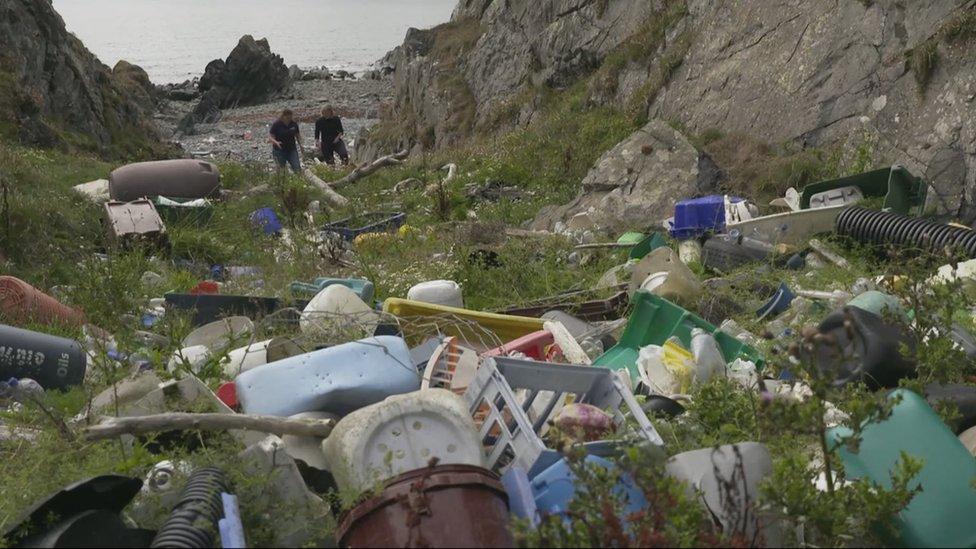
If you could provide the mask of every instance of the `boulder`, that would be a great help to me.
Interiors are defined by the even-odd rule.
[[[199,78],[198,86],[199,92],[206,92],[222,83],[224,74],[226,70],[226,64],[224,60],[216,59],[206,65],[203,76]]]
[[[707,194],[715,190],[723,176],[708,156],[697,150],[686,137],[663,121],[653,120],[603,155],[583,180],[581,194],[573,201],[563,206],[544,208],[532,223],[532,228],[538,230],[550,230],[559,222],[564,222],[585,211],[598,228],[615,232],[659,226],[661,221],[671,215],[676,200]]]
[[[120,64],[118,75],[103,64],[73,35],[66,30],[64,22],[48,0],[4,0],[0,5],[0,34],[4,52],[0,59],[0,82],[11,83],[0,88],[0,122],[19,128],[20,137],[32,145],[57,146],[67,149],[85,149],[110,157],[141,157],[167,154],[168,148],[161,140],[146,106],[148,79],[142,70],[128,63]]]
[[[207,93],[215,93],[221,108],[254,105],[264,103],[288,89],[291,83],[289,71],[281,57],[273,53],[267,40],[255,40],[251,35],[245,35],[228,57],[220,81]]]
[[[157,97],[155,88],[145,70],[138,66],[121,59],[113,69],[113,75],[116,81],[129,95],[135,103],[147,113],[151,113],[155,107]]]

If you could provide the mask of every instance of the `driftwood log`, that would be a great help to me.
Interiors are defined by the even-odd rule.
[[[232,430],[247,430],[280,435],[290,435],[304,437],[327,438],[335,425],[335,420],[300,419],[239,414],[197,413],[164,413],[164,414],[130,417],[102,417],[99,424],[88,427],[83,432],[86,439],[94,441],[113,438],[123,435],[135,435],[180,430],[225,431]]]
[[[394,154],[384,156],[369,164],[365,164],[358,167],[343,178],[332,183],[332,187],[336,188],[348,185],[368,176],[385,167],[401,165],[408,156],[410,151],[404,150]]]
[[[307,181],[322,191],[327,202],[337,207],[345,207],[349,202],[349,200],[335,191],[331,185],[327,183],[317,176],[309,169],[306,168],[303,173],[304,176]]]

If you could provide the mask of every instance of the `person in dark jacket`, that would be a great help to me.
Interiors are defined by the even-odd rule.
[[[322,116],[315,123],[315,135],[316,143],[320,148],[325,162],[330,165],[335,165],[335,155],[338,155],[344,165],[349,164],[349,154],[343,140],[344,130],[341,119],[335,113],[331,106],[326,106],[322,112]]]
[[[279,119],[272,124],[269,131],[269,141],[272,145],[272,151],[274,159],[279,168],[282,169],[289,165],[293,171],[297,173],[301,171],[301,163],[299,153],[300,148],[304,154],[299,126],[291,110],[285,109]]]

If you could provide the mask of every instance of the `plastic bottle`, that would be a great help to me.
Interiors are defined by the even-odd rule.
[[[692,332],[691,348],[697,368],[696,383],[706,383],[714,377],[726,377],[726,363],[716,340],[712,335],[699,328],[694,328]]]

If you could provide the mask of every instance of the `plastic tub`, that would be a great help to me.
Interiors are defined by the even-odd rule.
[[[509,515],[506,492],[496,475],[482,468],[465,465],[445,465],[408,472],[387,483],[381,495],[361,503],[342,517],[336,533],[337,539],[341,547],[514,547],[514,541],[508,529]]]
[[[0,276],[0,318],[20,324],[35,322],[42,324],[62,324],[74,326],[79,326],[85,323],[85,318],[82,312],[62,304],[56,299],[44,293],[25,282],[17,278],[9,276]]]
[[[72,340],[4,325],[0,325],[0,381],[12,378],[29,378],[38,382],[46,389],[64,389],[83,383],[87,364],[87,356],[79,343]]]
[[[322,445],[327,468],[332,474],[340,491],[366,492],[381,482],[401,474],[426,467],[433,458],[443,465],[462,464],[483,467],[484,461],[475,425],[462,398],[445,389],[429,389],[408,394],[392,396],[383,401],[355,411],[342,419]]]
[[[420,375],[414,367],[406,344],[400,337],[382,336],[361,340],[300,355],[257,367],[240,375],[235,380],[238,398],[245,413],[286,417],[305,412],[319,411],[345,415],[358,409],[381,401],[389,396],[420,390]]]
[[[544,329],[544,322],[537,318],[531,318],[475,311],[395,298],[390,298],[385,301],[383,308],[384,312],[406,319],[422,317],[451,316],[477,324],[485,330],[495,335],[503,342],[508,342]],[[453,324],[445,327],[445,333],[473,343],[484,339],[483,334],[478,334],[475,330]]]
[[[214,164],[198,160],[178,159],[150,162],[145,162],[126,165],[115,170],[109,175],[109,192],[113,200],[130,201],[146,197],[154,197],[162,195],[172,198],[182,198],[191,199],[217,197],[220,186],[220,172]]]
[[[328,224],[323,228],[323,232],[339,234],[346,241],[352,241],[358,236],[369,233],[393,232],[401,227],[405,222],[407,214],[398,212],[370,212]]]
[[[664,299],[643,291],[635,293],[633,312],[618,344],[594,361],[594,365],[615,370],[627,370],[635,385],[640,380],[637,363],[640,348],[650,345],[663,345],[671,336],[677,336],[686,349],[691,347],[693,328],[700,328],[714,336],[727,363],[739,358],[752,361],[760,371],[765,361],[754,348],[725,333],[699,317]]]
[[[683,200],[676,203],[673,225],[670,231],[672,237],[680,239],[697,237],[708,233],[721,231],[725,227],[726,221],[725,195],[711,195],[705,197]],[[732,202],[742,202],[740,198],[732,198]]]
[[[894,165],[889,167],[839,179],[821,182],[809,185],[803,189],[800,195],[800,208],[805,209],[811,208],[811,197],[828,191],[850,187],[858,188],[864,197],[884,197],[883,209],[906,215],[919,214],[924,206],[929,186],[921,179],[915,176],[902,166]]]

